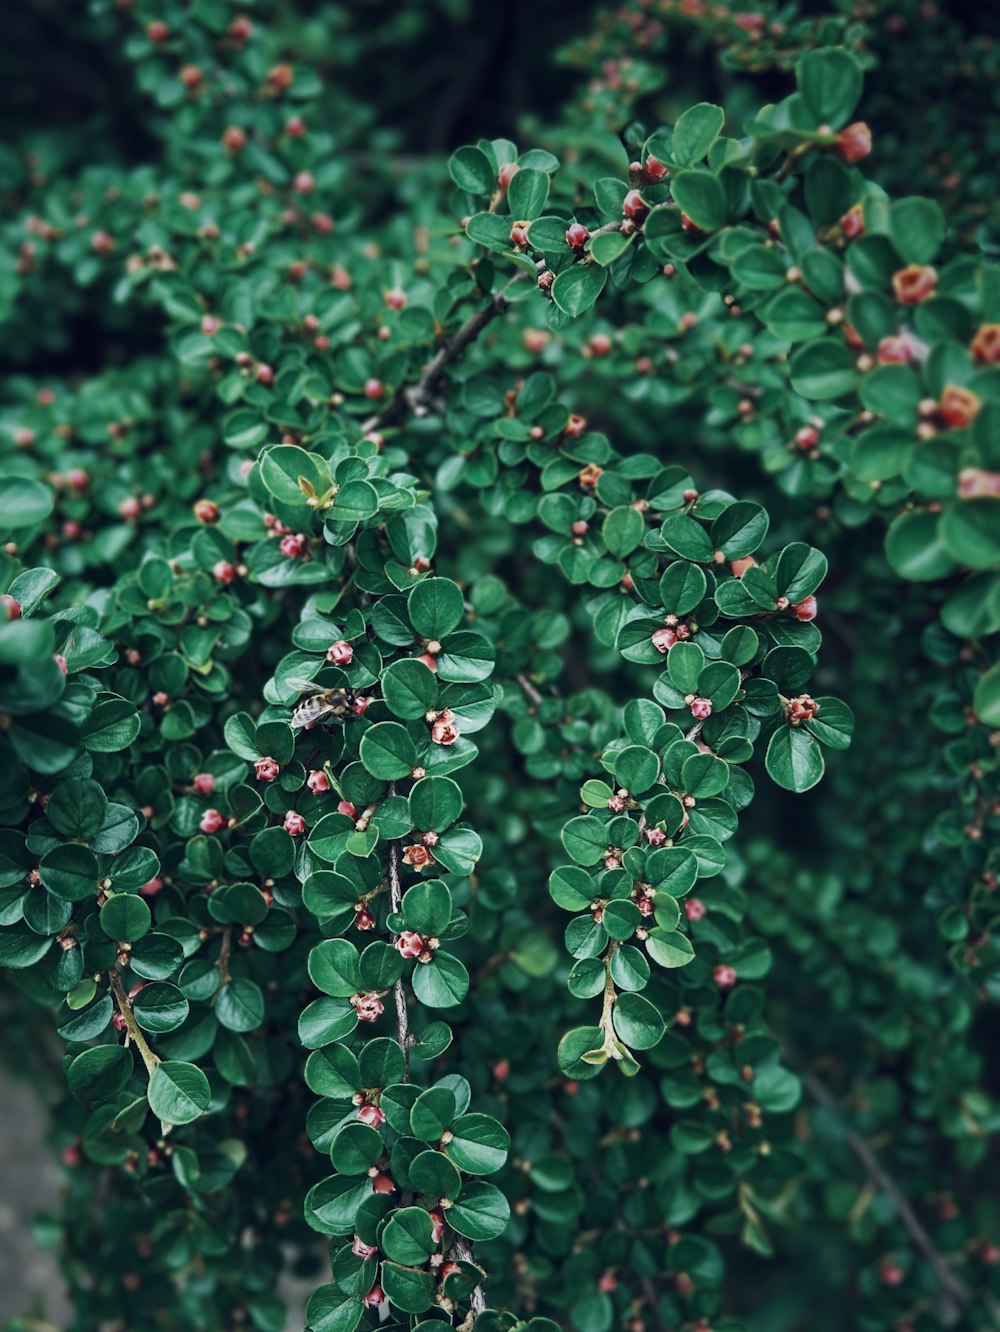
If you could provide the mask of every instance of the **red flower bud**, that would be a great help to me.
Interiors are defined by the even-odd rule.
[[[277,762],[272,757],[262,757],[255,761],[255,769],[256,779],[269,782],[274,780],[278,775],[280,770]]]
[[[293,810],[289,810],[286,814],[283,822],[283,826],[286,832],[293,836],[301,835],[306,829],[306,821],[300,814]]]
[[[867,124],[863,122],[855,122],[840,131],[837,139],[836,154],[849,163],[861,160],[871,152],[872,144],[872,134]]]
[[[353,657],[353,648],[347,641],[340,639],[331,644],[326,653],[327,660],[339,666],[349,665]]]
[[[574,223],[570,225],[565,234],[566,245],[572,249],[578,250],[583,248],[590,237],[590,232],[585,226],[579,223]]]

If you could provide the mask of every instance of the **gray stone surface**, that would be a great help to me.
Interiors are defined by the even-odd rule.
[[[55,1208],[62,1185],[62,1169],[50,1158],[44,1142],[45,1114],[27,1087],[12,1079],[6,1071],[0,1068],[0,1324],[31,1309],[41,1315],[56,1328],[65,1327],[68,1321],[68,1305],[54,1254],[37,1248],[32,1233],[32,1222],[37,1213]]]

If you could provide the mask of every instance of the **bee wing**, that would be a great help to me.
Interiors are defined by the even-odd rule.
[[[303,677],[289,677],[285,680],[287,684],[303,693],[317,693],[324,692],[324,687],[314,682]]]

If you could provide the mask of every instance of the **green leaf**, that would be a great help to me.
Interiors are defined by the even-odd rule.
[[[618,997],[613,1010],[613,1021],[616,1034],[632,1049],[646,1049],[656,1045],[662,1037],[666,1025],[662,1016],[653,1004],[639,994],[625,993]]]
[[[575,318],[591,307],[603,291],[608,275],[606,268],[598,264],[590,264],[581,262],[573,265],[559,274],[552,285],[551,294],[556,306],[568,316]]]
[[[822,778],[825,766],[821,748],[813,737],[804,730],[781,724],[771,737],[765,757],[765,766],[772,779],[782,788],[800,793],[811,789]]]
[[[510,1208],[506,1198],[497,1187],[485,1181],[474,1181],[463,1189],[461,1197],[448,1212],[448,1224],[459,1234],[472,1241],[484,1241],[499,1238],[505,1231],[510,1218]]]
[[[241,1033],[256,1030],[264,1020],[265,1006],[263,993],[256,983],[248,979],[239,978],[231,981],[221,987],[216,996],[215,1011],[219,1023],[228,1030]]]
[[[310,1293],[305,1310],[309,1332],[355,1332],[365,1312],[365,1307],[361,1297],[357,1295],[351,1296],[345,1300],[343,1292],[336,1283],[331,1282],[319,1286]],[[255,1326],[259,1326],[258,1319],[253,1316],[253,1305],[251,1304],[251,1316]],[[280,1327],[284,1325],[284,1308],[282,1308]],[[269,1328],[263,1332],[272,1332]]]
[[[511,1140],[505,1128],[491,1116],[475,1112],[460,1115],[451,1125],[452,1138],[445,1148],[446,1154],[459,1168],[471,1174],[489,1174],[501,1169],[506,1162]]]
[[[409,804],[414,828],[424,831],[442,832],[460,817],[464,802],[460,787],[451,778],[431,776],[420,780],[410,789]]]
[[[630,247],[635,235],[624,235],[619,231],[610,231],[594,236],[588,244],[587,251],[596,264],[606,267],[615,262]]]
[[[995,498],[975,498],[962,501],[947,509],[941,517],[940,535],[947,553],[959,564],[974,569],[990,569],[1000,565],[1000,505]]]
[[[820,696],[815,699],[818,709],[816,716],[806,724],[806,729],[821,742],[837,750],[847,749],[850,745],[854,730],[854,718],[849,706],[836,697]]]
[[[436,1289],[433,1273],[400,1266],[387,1261],[382,1263],[380,1280],[384,1291],[392,1305],[403,1313],[416,1314],[422,1313],[431,1307]]]
[[[604,824],[594,816],[587,815],[570,819],[561,829],[561,839],[567,854],[580,865],[588,866],[596,864],[603,859],[608,843],[608,837]]]
[[[432,963],[416,963],[412,975],[412,987],[415,995],[420,1002],[434,1008],[452,1007],[464,1001],[469,989],[469,976],[464,964],[452,954],[439,950],[434,953]]]
[[[448,167],[451,178],[459,188],[471,194],[490,195],[496,184],[496,176],[489,159],[481,149],[471,146],[465,146],[455,151],[449,160]]]
[[[674,126],[672,142],[673,157],[679,166],[686,167],[704,159],[721,132],[725,119],[723,109],[710,103],[699,103],[685,111]]]
[[[711,540],[729,561],[744,557],[759,549],[767,533],[769,524],[768,513],[759,505],[745,500],[729,505],[711,525]]]
[[[651,931],[646,941],[646,948],[651,958],[662,967],[675,968],[687,965],[694,957],[694,948],[688,936],[676,931],[670,931],[657,927]]]
[[[78,778],[59,783],[51,795],[46,808],[46,815],[57,832],[66,837],[89,839],[98,833],[104,824],[108,806],[107,797],[98,783],[88,778]]]
[[[117,941],[131,942],[140,939],[151,927],[152,922],[151,913],[145,899],[134,894],[119,894],[108,898],[100,910],[100,920],[101,928],[108,937]]]
[[[863,74],[860,64],[854,56],[842,48],[823,48],[807,52],[800,60],[796,69],[797,84],[805,104],[817,123],[839,129],[846,125],[859,100],[863,84]]]
[[[614,507],[605,517],[602,527],[602,537],[609,552],[620,558],[627,556],[641,544],[645,529],[643,515],[629,505]]]
[[[418,635],[428,639],[442,639],[458,626],[464,617],[464,599],[461,591],[451,579],[434,577],[424,579],[413,587],[408,597],[407,608],[410,621]]]
[[[529,167],[522,167],[511,180],[508,187],[508,200],[511,216],[518,220],[532,221],[543,213],[549,192],[549,176],[543,171]]]
[[[814,400],[830,400],[851,393],[856,388],[859,377],[854,354],[844,343],[827,338],[821,338],[798,349],[791,357],[790,368],[792,387],[804,397]]]
[[[159,983],[145,985],[133,1001],[133,1011],[139,1026],[152,1033],[162,1033],[174,1030],[184,1022],[190,1010],[189,1002],[175,985]]]
[[[208,1110],[211,1099],[211,1089],[207,1078],[202,1070],[192,1063],[180,1061],[167,1061],[159,1064],[154,1071],[148,1086],[148,1096],[150,1107],[155,1115],[164,1123],[180,1125],[190,1123]]]
[[[435,675],[424,663],[415,659],[403,659],[390,664],[382,674],[382,692],[386,705],[395,716],[408,720],[415,720],[423,717],[427,711],[433,709],[437,701],[438,690]]]
[[[36,525],[44,521],[52,511],[54,503],[54,493],[51,488],[39,482],[16,476],[6,476],[0,486],[0,530],[13,530]]]
[[[936,581],[955,571],[957,563],[945,546],[942,536],[939,515],[925,510],[914,510],[896,517],[890,525],[886,537],[886,554],[891,567],[904,578],[914,581]]]
[[[680,172],[672,178],[671,187],[674,200],[682,211],[703,231],[714,231],[725,225],[728,213],[728,203],[725,188],[717,175],[708,169],[695,167]]]
[[[414,742],[407,730],[400,723],[382,722],[371,726],[362,737],[360,745],[360,759],[366,770],[373,776],[385,781],[397,780],[409,776],[417,763],[417,756]]]
[[[134,1062],[131,1050],[117,1045],[102,1045],[85,1051],[74,1058],[68,1069],[67,1078],[70,1089],[80,1100],[109,1101],[128,1084],[134,1071]]]
[[[433,1224],[429,1212],[419,1207],[405,1207],[394,1211],[382,1232],[381,1247],[387,1259],[398,1263],[411,1266],[423,1264],[436,1247],[432,1236]]]
[[[1000,666],[993,666],[982,675],[976,684],[973,703],[973,710],[980,723],[989,727],[1000,727]]]
[[[422,1092],[414,1102],[410,1112],[410,1123],[411,1131],[416,1138],[426,1142],[437,1141],[450,1126],[456,1115],[456,1105],[454,1093],[448,1087],[438,1086]]]
[[[334,938],[324,940],[311,950],[308,960],[308,974],[314,985],[325,994],[338,997],[348,997],[358,992],[360,985],[359,967],[360,956],[356,947],[346,939]]]
[[[945,238],[947,228],[945,218],[940,206],[934,200],[920,197],[909,197],[893,201],[890,210],[890,234],[894,245],[905,264],[929,264],[936,256]]]
[[[331,1148],[331,1157],[334,1168],[342,1174],[365,1175],[369,1167],[379,1160],[385,1150],[385,1144],[380,1133],[374,1128],[356,1121],[343,1126],[336,1135]]]

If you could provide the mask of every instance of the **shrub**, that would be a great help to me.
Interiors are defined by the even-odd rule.
[[[89,153],[86,137],[5,160],[10,254],[2,295],[20,372],[9,380],[2,416],[5,621],[0,627],[4,831],[0,835],[0,961],[42,1018],[13,1001],[33,1052],[53,1025],[64,1044],[52,1133],[70,1178],[58,1233],[79,1327],[283,1328],[282,1274],[309,1276],[312,1332],[441,1319],[496,1332],[523,1322],[587,1331],[812,1326],[890,1329],[990,1325],[999,1241],[992,1199],[976,1196],[998,1114],[982,1066],[999,961],[993,936],[998,822],[1000,304],[995,270],[935,201],[868,180],[862,38],[802,21],[793,50],[775,55],[782,95],[750,112],[698,100],[655,129],[636,118],[598,129],[621,71],[564,107],[524,150],[499,137],[402,165],[368,111],[309,64],[310,18],[291,30],[281,7],[97,7],[80,40],[122,42],[133,67],[147,166]],[[637,78],[629,116],[658,89]],[[596,26],[591,62],[617,27]]]

